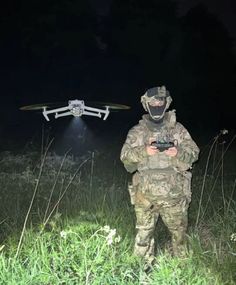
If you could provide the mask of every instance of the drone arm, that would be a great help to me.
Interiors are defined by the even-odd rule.
[[[110,112],[109,110],[109,106],[105,106],[106,108],[106,110],[104,110],[105,115],[103,119],[104,120],[106,120]]]
[[[107,105],[105,110],[91,107],[85,106],[84,105],[84,109],[83,114],[85,115],[96,116],[100,118],[101,118],[101,113],[105,114],[103,120],[106,120],[110,112],[109,109],[109,105],[108,107]]]
[[[60,112],[67,111],[69,109],[68,105],[67,107],[63,107],[50,110],[46,110],[44,111],[48,114]]]
[[[67,112],[57,114],[59,113],[56,113],[55,116],[56,119],[60,117],[71,115],[74,115],[69,111]]]
[[[47,115],[46,106],[45,108],[44,106],[43,111],[42,113],[46,120],[49,121],[49,117]]]
[[[66,107],[58,108],[50,110],[46,110],[46,107],[43,108],[43,115],[48,122],[49,120],[48,114],[50,114],[60,112],[65,111],[69,109],[68,106]]]
[[[86,115],[93,116],[101,118],[101,114],[99,113],[90,112],[86,111],[83,111],[83,115]]]

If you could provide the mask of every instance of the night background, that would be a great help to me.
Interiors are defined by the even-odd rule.
[[[106,123],[82,117],[91,128],[99,129],[101,133],[96,135],[108,133],[112,130],[123,134],[123,141],[129,128],[137,123],[143,112],[140,102],[140,97],[148,88],[164,85],[168,88],[173,99],[172,108],[177,109],[177,119],[194,134],[196,140],[200,137],[209,137],[223,128],[235,130],[234,94],[236,90],[235,65],[235,38],[236,34],[235,15],[235,4],[231,1],[203,1],[162,1],[114,1],[110,0],[96,1],[81,1],[9,1],[1,8],[1,51],[0,55],[1,65],[1,139],[24,141],[35,135],[37,131],[41,132],[42,126],[59,130],[68,126],[68,119],[64,118],[48,123],[38,113],[18,111],[20,106],[49,102],[66,102],[71,99],[120,103],[129,105],[131,110],[111,114]]]
[[[209,285],[236,284],[236,237],[235,212],[236,114],[235,110],[236,74],[236,2],[232,0],[68,0],[15,0],[1,2],[0,15],[0,91],[1,95],[0,130],[0,256],[0,284],[110,284],[138,284],[143,272],[139,261],[132,259],[132,249],[135,233],[135,216],[127,189],[131,176],[125,170],[119,158],[121,149],[130,128],[139,122],[144,111],[139,99],[149,88],[165,85],[173,100],[170,109],[176,109],[177,121],[185,126],[201,150],[199,160],[193,167],[193,194],[189,216],[189,242],[192,251],[186,262],[163,255],[159,269],[150,276],[155,284],[198,284]],[[77,118],[70,116],[55,119],[53,114],[49,115],[51,121],[47,122],[39,110],[21,111],[19,107],[44,103],[58,103],[57,107],[64,107],[73,99],[84,100],[87,106],[101,102],[128,105],[130,110],[112,111],[106,121],[88,116]],[[112,232],[105,228],[103,237],[101,225],[114,227],[121,237],[121,242],[107,249],[103,243]],[[156,236],[159,240],[160,250],[164,250],[164,243],[171,237],[161,223]],[[72,250],[72,244],[82,250]],[[81,235],[72,237],[75,232]],[[14,262],[9,258],[14,255]],[[61,256],[61,249],[65,255]]]

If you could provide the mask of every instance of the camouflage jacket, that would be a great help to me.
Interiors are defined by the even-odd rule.
[[[198,147],[182,124],[176,122],[176,117],[174,109],[173,111],[166,112],[163,122],[160,124],[156,124],[149,120],[149,115],[145,114],[136,126],[133,127],[129,132],[126,140],[122,148],[120,157],[127,171],[131,173],[136,171],[157,170],[160,172],[175,171],[185,171],[191,168],[193,163],[198,159],[199,149]],[[163,152],[159,152],[156,154],[151,156],[146,153],[146,145],[150,143],[150,139],[152,139],[165,142],[170,141],[174,142],[178,150],[176,157],[169,157]]]

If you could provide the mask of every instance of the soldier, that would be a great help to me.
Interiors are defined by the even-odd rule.
[[[198,159],[199,149],[184,126],[176,121],[175,110],[166,112],[173,100],[165,86],[150,88],[141,98],[141,102],[144,108],[148,113],[143,115],[142,120],[129,131],[125,142],[121,151],[121,160],[128,172],[133,173],[132,182],[129,186],[131,201],[135,208],[136,218],[136,226],[137,232],[135,240],[134,253],[145,258],[145,260],[150,261],[154,260],[154,230],[159,215],[171,233],[172,249],[174,254],[178,255],[183,251],[186,231],[187,227],[187,213],[191,197],[191,179],[192,175],[190,171],[193,163]]]

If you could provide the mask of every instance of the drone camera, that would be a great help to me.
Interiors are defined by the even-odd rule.
[[[69,108],[72,114],[73,115],[77,117],[82,115],[84,112],[84,102],[83,100],[79,100],[75,99],[77,100],[72,100],[68,101]]]

